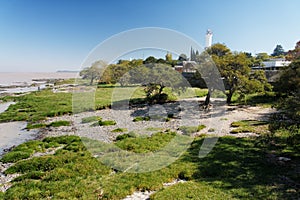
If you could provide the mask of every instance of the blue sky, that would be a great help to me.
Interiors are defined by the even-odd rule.
[[[111,0],[86,1],[66,0],[0,0],[0,71],[54,71],[62,69],[78,70],[90,51],[106,39],[113,35],[130,29],[146,27],[161,27],[175,30],[192,38],[201,45],[205,44],[204,37],[207,29],[213,29],[213,42],[225,43],[231,50],[252,52],[253,54],[261,52],[271,53],[277,44],[281,44],[285,50],[293,49],[296,42],[300,40],[300,14],[299,10],[300,0],[230,0],[226,1],[220,0]]]

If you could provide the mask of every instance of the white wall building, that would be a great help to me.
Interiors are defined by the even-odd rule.
[[[291,61],[287,61],[283,58],[279,58],[275,59],[270,59],[272,60],[262,62],[262,66],[253,67],[253,69],[271,70],[279,70],[287,66],[291,63]]]

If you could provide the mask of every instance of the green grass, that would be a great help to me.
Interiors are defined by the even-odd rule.
[[[150,200],[161,200],[170,199],[179,200],[192,199],[211,200],[211,199],[218,200],[216,199],[225,200],[229,200],[234,199],[233,196],[218,188],[216,188],[212,187],[207,184],[193,181],[187,181],[189,182],[181,183],[165,188],[154,194],[152,195],[151,196]]]
[[[201,125],[197,126],[180,126],[179,129],[184,135],[192,135],[190,134],[194,133],[198,132],[206,127],[205,125]]]
[[[146,116],[147,117],[140,116],[138,116],[134,118],[133,121],[134,122],[146,121],[150,121],[150,117]]]
[[[116,125],[116,122],[113,120],[108,120],[104,121],[100,121],[98,122],[99,126],[107,126]]]
[[[184,153],[172,164],[155,171],[143,173],[126,173],[119,171],[113,174],[111,168],[104,165],[91,155],[78,137],[72,136],[62,136],[64,137],[48,138],[40,141],[19,145],[16,149],[41,150],[50,144],[65,145],[53,155],[32,158],[28,160],[20,160],[4,173],[22,173],[23,175],[15,179],[11,188],[1,195],[5,199],[97,199],[98,194],[103,190],[103,199],[121,199],[138,190],[158,190],[156,194],[152,195],[150,199],[281,199],[291,199],[299,197],[296,185],[284,182],[280,177],[287,177],[296,183],[300,179],[290,165],[275,165],[266,161],[266,153],[273,150],[271,144],[264,142],[264,138],[246,138],[224,137],[220,138],[215,146],[205,158],[198,158],[199,150],[203,142],[203,137],[195,138],[188,150]],[[145,153],[155,152],[170,142],[177,134],[169,132],[157,133],[150,137],[124,137],[113,144],[130,152]],[[170,182],[177,178],[184,179],[188,181],[164,189],[162,183]],[[98,142],[94,146],[108,152],[113,150],[110,144]],[[299,163],[300,157],[291,152],[283,154],[292,158],[292,163]],[[277,143],[277,152],[281,147],[285,143]]]
[[[26,129],[34,129],[38,128],[53,127],[68,126],[72,125],[71,124],[71,122],[69,121],[62,120],[58,121],[52,122],[48,124],[42,123],[33,124],[29,123],[27,124]]]
[[[80,123],[89,123],[102,120],[102,118],[98,116],[92,116],[88,117],[82,118],[82,122]]]
[[[143,87],[119,87],[111,85],[110,86],[105,85],[101,86],[91,88],[96,89],[96,92],[88,92],[66,93],[53,93],[51,89],[33,92],[29,94],[18,96],[8,96],[0,98],[0,100],[7,101],[13,101],[17,103],[10,106],[4,113],[0,113],[0,122],[17,121],[27,121],[31,123],[36,123],[49,117],[61,116],[62,115],[76,113],[84,111],[91,111],[97,109],[103,109],[110,108],[113,101],[116,106],[120,103],[127,103],[124,100],[130,99],[130,103],[137,103],[144,102],[146,97],[144,92]],[[194,91],[183,97],[187,97],[201,96],[205,93],[204,90],[193,88],[188,88],[187,91]],[[62,83],[70,83],[74,80],[67,80]],[[175,97],[170,94],[170,98],[179,99]],[[128,96],[128,92],[132,92],[132,95]]]
[[[244,133],[251,132],[259,134],[265,134],[269,132],[268,124],[270,123],[264,121],[250,120],[240,120],[242,121],[232,122],[230,126],[235,128],[232,130],[231,131],[232,134],[239,133]]]
[[[112,132],[125,132],[129,131],[125,128],[119,128],[112,130]]]

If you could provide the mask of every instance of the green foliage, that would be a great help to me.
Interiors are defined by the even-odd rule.
[[[125,134],[119,135],[116,137],[116,141],[123,140],[127,138],[136,138],[138,135],[133,132],[129,132],[131,133],[127,133]]]
[[[102,121],[101,120],[98,122],[99,126],[107,126],[116,125],[116,122],[114,120],[110,120]]]
[[[82,118],[82,122],[80,123],[88,123],[102,120],[102,118],[98,116],[92,116],[88,117]]]
[[[146,121],[150,121],[150,117],[148,116],[142,117],[144,116],[138,116],[134,118],[133,121],[133,122]]]
[[[61,120],[59,121],[52,122],[48,125],[46,126],[51,127],[55,127],[66,126],[70,126],[71,124],[71,122],[69,121]]]
[[[286,127],[292,125],[297,125],[299,128],[300,120],[300,59],[293,61],[283,72],[277,84],[276,90],[281,97],[280,101],[274,106],[282,112],[275,115],[273,116],[278,119],[275,120],[281,122],[276,125],[279,126]]]
[[[26,129],[30,129],[28,130],[32,129],[43,128],[47,127],[47,124],[43,123],[39,123],[35,124],[28,123],[26,127]]]
[[[182,154],[180,158],[170,165],[158,170],[145,173],[131,173],[117,172],[112,174],[111,169],[95,159],[84,147],[78,136],[64,136],[53,138],[45,138],[39,145],[47,146],[41,143],[52,143],[65,144],[64,148],[51,155],[19,161],[5,172],[8,173],[25,173],[13,181],[11,188],[1,195],[5,199],[97,199],[98,195],[103,191],[102,199],[122,199],[135,191],[158,190],[150,199],[186,199],[190,198],[213,199],[291,199],[298,195],[290,191],[297,191],[296,185],[291,185],[278,178],[284,176],[297,183],[299,178],[292,168],[288,165],[277,165],[268,163],[265,156],[268,151],[276,151],[276,155],[280,156],[283,150],[285,156],[292,156],[293,162],[300,160],[294,149],[290,149],[284,145],[284,140],[277,140],[269,143],[265,141],[265,137],[252,139],[248,138],[221,137],[212,150],[205,158],[198,158],[199,150],[203,142],[203,138],[195,138],[188,151]],[[157,133],[150,137],[125,137],[114,144],[123,149],[139,153],[155,152],[170,142],[176,133],[166,133]],[[162,184],[178,178],[184,178],[187,182],[164,188]],[[98,142],[100,147],[110,148],[110,144]],[[283,137],[279,135],[275,137]]]
[[[58,121],[52,122],[48,124],[43,123],[31,124],[32,123],[27,124],[26,129],[34,129],[38,128],[53,127],[68,126],[72,125],[71,124],[71,122],[69,121],[62,120]]]
[[[247,94],[267,91],[271,89],[271,85],[267,81],[266,77],[262,71],[251,73],[252,60],[244,53],[235,53],[237,52],[232,53],[225,45],[219,44],[215,44],[207,50],[210,55],[212,55],[212,58],[220,72],[221,76],[224,78],[224,82],[225,86],[228,91],[226,94],[227,98],[227,103],[231,104],[232,97],[235,93],[239,93],[242,98]]]
[[[90,85],[92,85],[94,81],[95,80],[100,79],[101,76],[103,71],[107,65],[104,61],[97,61],[93,63],[91,67],[87,67],[83,69],[80,73],[80,77],[81,75],[83,79],[90,79]]]
[[[1,162],[6,163],[13,163],[23,159],[29,158],[31,154],[30,152],[26,151],[27,152],[17,151],[14,151],[10,152],[6,154],[1,158]]]
[[[264,121],[250,120],[240,120],[242,121],[232,122],[230,126],[236,128],[230,131],[232,132],[229,132],[233,134],[238,133],[245,133],[250,132],[260,134],[265,134],[269,133],[268,127],[269,123]]]
[[[41,91],[33,92],[26,95],[10,97],[10,98],[17,103],[12,105],[6,111],[0,114],[0,122],[15,121],[27,121],[31,123],[36,121],[43,120],[47,117],[51,117],[60,116],[66,114],[72,114],[72,104],[71,100],[73,95],[69,93],[54,93],[50,90],[43,90]]]
[[[190,134],[194,133],[198,132],[206,127],[205,125],[201,125],[197,126],[180,126],[179,129],[184,135],[192,135]]]
[[[274,49],[272,54],[270,55],[274,57],[284,56],[285,54],[285,52],[282,46],[280,45],[276,45],[275,49]]]
[[[161,190],[150,197],[151,200],[159,200],[172,199],[185,200],[192,199],[211,200],[211,199],[218,200],[229,200],[236,199],[233,196],[222,190],[218,188],[213,187],[207,184],[193,181],[187,181],[189,182],[181,183],[177,184],[166,188]]]
[[[119,128],[112,130],[112,132],[125,132],[129,131],[125,128]]]

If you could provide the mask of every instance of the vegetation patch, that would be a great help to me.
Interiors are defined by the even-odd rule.
[[[145,116],[138,116],[134,118],[133,121],[133,122],[146,121],[150,121],[150,117],[148,116],[143,117]]]
[[[244,133],[251,132],[259,134],[264,134],[270,131],[268,129],[268,125],[269,123],[264,121],[250,120],[240,120],[242,121],[233,122],[231,123],[231,127],[235,128],[232,130],[231,131],[232,134],[239,133]]]
[[[116,137],[116,141],[125,140],[123,139],[130,138],[135,138],[139,136],[137,134],[133,132],[130,132],[125,134],[119,135]]]
[[[68,126],[72,125],[71,124],[71,122],[70,121],[60,120],[61,121],[56,121],[48,124],[40,123],[34,124],[28,123],[26,127],[26,129],[34,129],[38,128],[53,127]]]
[[[212,200],[210,199],[219,200],[230,200],[235,199],[233,196],[222,190],[218,188],[215,188],[207,184],[199,182],[191,181],[187,181],[189,182],[175,184],[175,185],[162,189],[152,195],[151,195],[150,199],[153,200],[159,200],[172,199],[176,196],[176,199],[185,200],[191,199]]]
[[[80,123],[89,123],[97,121],[101,121],[103,119],[101,117],[97,116],[92,116],[88,117],[82,118],[82,122]]]
[[[178,129],[185,135],[192,135],[190,134],[194,133],[198,132],[206,127],[205,125],[201,125],[197,126],[180,126]]]
[[[127,132],[129,130],[125,128],[118,128],[111,131],[114,132]]]
[[[116,125],[116,122],[113,120],[108,120],[104,121],[100,121],[98,122],[99,126],[107,126]]]

